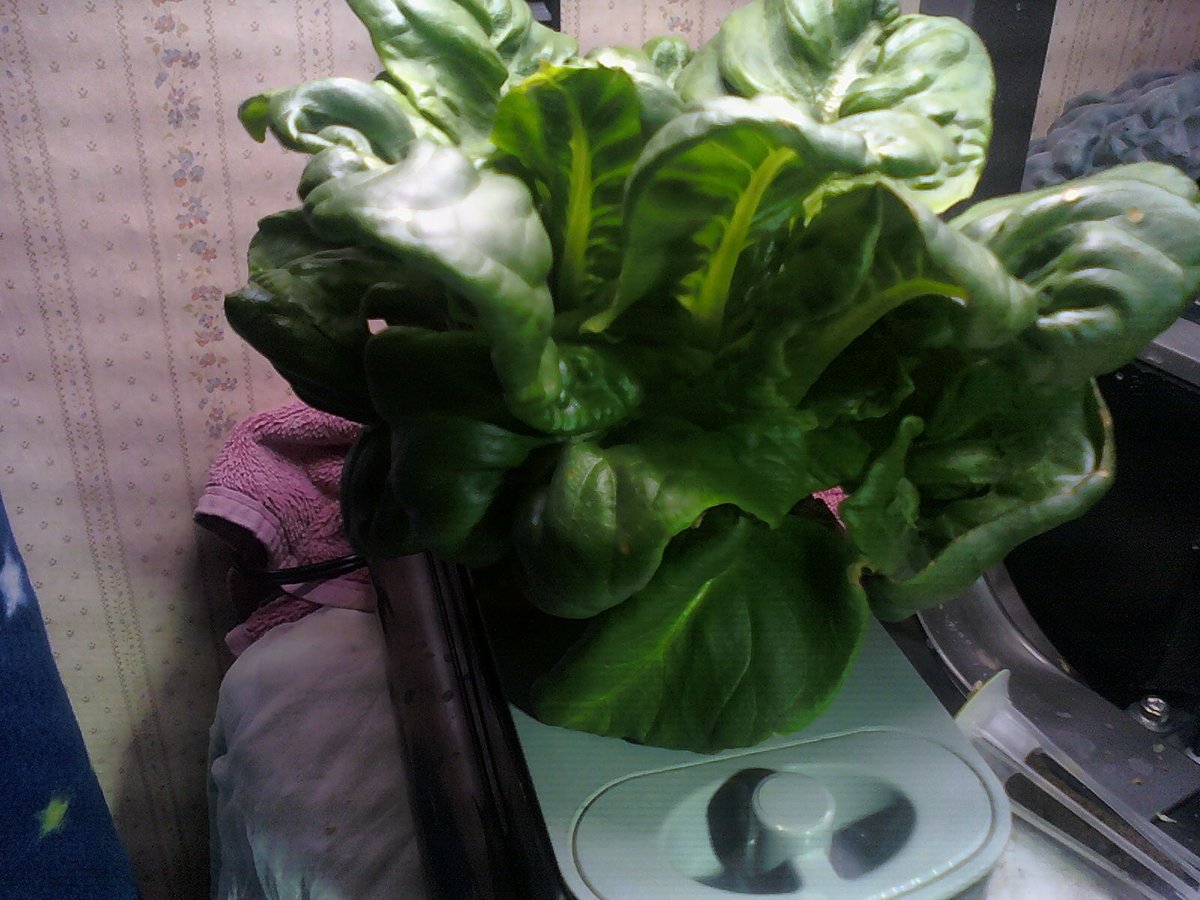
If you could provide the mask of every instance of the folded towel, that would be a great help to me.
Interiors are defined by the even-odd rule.
[[[226,541],[246,561],[267,569],[290,568],[347,556],[353,552],[344,534],[340,505],[340,479],[344,458],[362,430],[360,425],[295,402],[251,416],[235,427],[213,464],[195,510],[196,521]],[[227,635],[226,641],[235,657],[274,625],[294,621],[324,606],[373,611],[376,602],[368,575],[362,570],[328,580],[284,585],[282,594],[258,609]]]

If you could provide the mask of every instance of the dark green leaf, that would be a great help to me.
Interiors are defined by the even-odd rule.
[[[627,193],[625,258],[612,307],[588,323],[589,330],[605,330],[626,308],[648,296],[672,296],[691,316],[695,338],[711,344],[719,337],[738,261],[749,246],[768,239],[802,213],[805,197],[833,175],[865,172],[871,159],[862,141],[849,133],[817,124],[800,109],[778,98],[754,99],[724,98],[677,117],[654,136],[646,147],[630,179]]]
[[[526,187],[510,176],[475,169],[468,157],[456,150],[417,140],[403,162],[379,170],[353,174],[321,185],[305,198],[315,231],[331,240],[354,241],[429,272],[469,304],[477,324],[491,342],[492,361],[505,391],[505,401],[514,415],[531,426],[550,433],[581,433],[605,427],[623,419],[637,403],[640,390],[616,358],[599,347],[560,346],[552,335],[553,309],[546,281],[551,262],[551,246]]]
[[[596,447],[575,442],[565,446],[549,485],[534,488],[517,511],[512,542],[521,568],[521,580],[525,594],[533,604],[544,611],[563,618],[586,618],[623,601],[653,576],[675,523],[657,514],[653,504],[656,487],[652,476],[633,465],[614,464]]]
[[[988,247],[1013,274],[1039,292],[1039,314],[1033,327],[1024,333],[1008,365],[1017,366],[1033,382],[1073,385],[1123,365],[1180,315],[1200,286],[1200,242],[1194,237],[1200,227],[1199,188],[1185,174],[1165,165],[1144,162],[1042,190],[1001,198],[977,205],[951,224]]]
[[[914,484],[905,476],[905,465],[912,442],[923,430],[923,422],[918,418],[909,416],[901,420],[893,443],[874,460],[857,489],[839,505],[838,513],[845,523],[851,540],[865,555],[867,567],[876,572],[893,576],[903,572],[910,565],[917,538],[917,522],[920,498]]]
[[[882,618],[895,620],[962,592],[986,569],[1000,562],[1016,545],[1050,528],[1081,515],[1103,495],[1111,484],[1115,460],[1111,420],[1095,385],[1086,384],[1074,392],[1042,397],[1027,393],[1021,406],[1006,417],[995,417],[968,439],[912,448],[906,474],[922,497],[936,497],[956,490],[958,499],[925,502],[920,525],[923,564],[894,578],[877,576],[866,581],[874,612]]]
[[[828,426],[838,422],[858,421],[883,418],[896,410],[916,389],[909,371],[911,361],[901,356],[895,343],[877,331],[869,331],[856,340],[825,369],[805,398],[803,406],[815,413],[823,424]]]
[[[922,16],[901,16],[894,0],[755,0],[726,17],[716,36],[697,54],[676,83],[686,101],[706,101],[727,92],[750,98],[762,94],[785,97],[800,105],[817,121],[833,124],[861,136],[874,155],[885,161],[884,172],[901,180],[937,212],[970,195],[981,172],[991,129],[993,77],[986,51],[976,35],[957,19]]]
[[[502,387],[491,363],[490,346],[483,334],[472,331],[441,331],[405,326],[392,326],[377,333],[366,343],[364,363],[371,398],[379,417],[396,424],[425,414],[442,413],[475,419],[511,428],[519,425],[504,404]]]
[[[670,540],[714,507],[730,503],[768,523],[775,524],[801,499],[836,482],[818,482],[813,472],[829,476],[822,465],[805,466],[807,439],[815,424],[814,417],[783,411],[729,423],[719,430],[706,430],[680,420],[648,421],[624,434],[627,442],[603,449],[579,442],[565,447],[547,490],[537,493],[518,521],[515,542],[531,601],[549,613],[572,618],[589,616],[620,603],[648,582]],[[839,464],[853,464],[855,446],[843,444],[837,451],[850,451]]]
[[[623,71],[601,68],[562,67],[545,69],[511,90],[499,105],[493,139],[498,148],[516,159],[533,184],[539,210],[554,248],[553,295],[558,310],[591,305],[608,291],[621,265],[621,207],[627,178],[644,144],[639,116],[639,102],[631,78]]]
[[[402,268],[362,249],[321,241],[309,231],[298,211],[265,218],[250,248],[250,280],[244,288],[226,296],[225,315],[237,333],[268,358],[276,369],[290,382],[299,397],[317,408],[364,423],[376,419],[368,394],[361,356],[370,332],[361,314],[362,298],[372,285],[402,275]]]
[[[854,658],[869,618],[863,593],[849,575],[854,555],[836,533],[804,518],[789,517],[774,529],[722,510],[673,543],[653,581],[636,596],[595,620],[578,645],[535,687],[534,704],[538,716],[549,723],[660,746],[704,752],[758,743],[773,733],[796,730],[817,715],[836,692]]]
[[[808,227],[797,230],[777,254],[778,274],[765,286],[744,326],[748,332],[717,363],[723,379],[761,407],[801,403],[840,355],[865,337],[856,354],[880,342],[865,335],[881,321],[907,306],[913,308],[911,330],[922,340],[934,333],[957,347],[982,350],[1005,344],[1034,322],[1037,298],[1031,289],[1010,275],[989,252],[946,225],[925,208],[882,184],[856,189],[829,199]],[[860,376],[832,389],[842,410],[854,408],[853,390],[870,391],[873,404],[905,390],[905,374],[892,372],[887,390],[881,396],[878,383],[867,384]],[[887,339],[895,355],[924,349]],[[829,381],[812,401],[829,406]]]
[[[391,429],[389,425],[376,425],[366,428],[347,455],[343,467],[341,483],[341,502],[343,521],[348,539],[357,552],[379,559],[396,557],[415,553],[424,549],[414,539],[407,510],[393,490],[389,477],[392,468]]]
[[[388,479],[389,492],[405,510],[412,539],[417,545],[450,560],[477,566],[494,562],[508,551],[511,531],[511,497],[504,497],[507,478],[547,439],[517,434],[489,423],[453,416],[431,414],[392,426],[391,463]]]

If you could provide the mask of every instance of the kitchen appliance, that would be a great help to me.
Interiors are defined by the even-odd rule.
[[[1010,805],[1019,817],[1112,880],[1114,895],[1183,898],[1200,896],[1200,769],[1195,715],[1173,698],[1103,684],[1104,657],[1085,674],[1070,661],[1087,654],[1086,640],[1061,652],[1036,618],[1053,618],[1054,604],[1033,601],[1039,577],[1062,566],[1070,545],[1092,540],[1059,530],[989,573],[966,595],[890,632],[874,625],[845,688],[822,715],[801,732],[711,757],[669,751],[543,726],[521,711],[522,668],[533,668],[549,638],[532,626],[520,654],[494,659],[478,601],[497,586],[424,557],[373,564],[393,667],[390,673],[431,881],[444,897],[540,897],[952,896],[979,882],[999,856],[1008,834]],[[1055,5],[1005,0],[924,0],[922,12],[959,15],[984,37],[1002,78],[991,161],[976,199],[1017,190]],[[1132,387],[1150,385],[1162,396],[1187,395],[1200,380],[1200,318],[1193,311],[1146,349],[1140,362],[1102,380],[1110,405]],[[1122,471],[1147,471],[1159,464],[1163,446],[1129,449],[1117,438]],[[1078,528],[1113,522],[1113,535],[1128,534],[1125,508],[1109,503]],[[1132,634],[1109,634],[1107,647],[1138,646]],[[1062,644],[1080,632],[1077,620],[1053,636]],[[1087,596],[1095,567],[1075,587]],[[1139,387],[1131,408],[1146,401]],[[960,711],[957,726],[945,710]]]
[[[431,884],[438,896],[549,898],[732,898],[743,894],[794,897],[953,897],[982,879],[999,858],[1009,835],[1008,799],[994,774],[879,624],[873,624],[844,688],[816,720],[797,733],[710,756],[645,746],[540,724],[509,701],[521,697],[521,671],[546,643],[545,622],[526,621],[525,641],[490,643],[480,610],[503,602],[503,576],[469,578],[464,572],[421,556],[373,564],[393,667],[389,673],[414,793],[414,810]]]

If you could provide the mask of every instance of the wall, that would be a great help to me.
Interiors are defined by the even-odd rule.
[[[238,101],[261,89],[335,73],[369,78],[377,66],[364,32],[340,0],[42,0],[0,0],[0,480],[0,486],[41,600],[55,652],[102,783],[150,900],[203,895],[207,833],[203,788],[206,741],[217,685],[228,660],[224,649],[223,560],[190,523],[206,468],[234,421],[282,401],[286,386],[223,325],[220,299],[244,278],[244,249],[259,215],[288,206],[302,159],[271,144],[256,146],[235,121]],[[1200,1],[1181,0],[1060,0],[1038,124],[1044,128],[1069,97],[1087,88],[1109,88],[1133,68],[1154,63],[1177,67],[1200,55]],[[564,0],[563,25],[586,45],[640,42],[648,35],[675,31],[696,45],[713,31],[735,0]]]
[[[562,0],[562,30],[577,37],[583,49],[616,44],[639,45],[650,37],[666,34],[678,34],[695,47],[710,37],[727,13],[743,5],[745,0]],[[904,12],[916,12],[920,0],[902,0],[901,5]]]
[[[68,3],[0,1],[0,402],[0,487],[38,593],[54,651],[100,778],[148,898],[206,897],[207,851],[204,764],[216,689],[229,657],[222,645],[224,565],[211,545],[200,542],[190,516],[207,467],[234,421],[285,398],[285,385],[223,324],[222,296],[243,281],[245,249],[259,215],[290,205],[301,158],[251,141],[235,119],[239,101],[261,89],[335,72],[370,76],[377,62],[360,26],[342,2],[253,0],[84,0]]]
[[[1179,70],[1200,58],[1200,2],[1196,0],[1058,0],[1033,130],[1035,135],[1043,135],[1068,100],[1086,91],[1110,91],[1132,73],[1141,69]]]

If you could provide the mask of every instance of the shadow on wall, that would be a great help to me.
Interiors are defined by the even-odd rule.
[[[141,785],[144,756],[141,748],[148,738],[144,726],[134,733],[124,751],[119,769],[121,776],[118,801],[113,811],[119,833],[129,852],[143,900],[198,900],[209,897],[209,857],[207,837],[207,805],[202,780],[190,777],[177,791],[180,800],[172,810],[175,821],[164,827],[159,824],[163,811],[155,801],[161,792],[161,783],[148,790]],[[186,676],[173,671],[166,679],[167,691]],[[147,774],[153,778],[153,767]]]
[[[204,665],[201,682],[212,682],[211,690],[200,694],[197,689],[198,672],[184,659],[163,660],[160,696],[143,698],[133,733],[123,751],[118,769],[120,783],[112,808],[121,838],[127,847],[144,900],[201,900],[210,896],[209,820],[206,787],[209,729],[215,713],[219,683]],[[177,647],[198,647],[226,633],[240,618],[230,605],[224,584],[211,583],[206,591],[180,591],[180,599],[189,605],[175,613],[184,628],[176,638]],[[231,555],[214,537],[198,529],[195,552],[188,566],[188,579],[203,579],[203,572],[222,573],[228,570]],[[164,734],[182,736],[182,746],[160,747]],[[223,647],[219,651],[226,670],[232,659]],[[204,608],[206,595],[217,598],[214,609]]]

